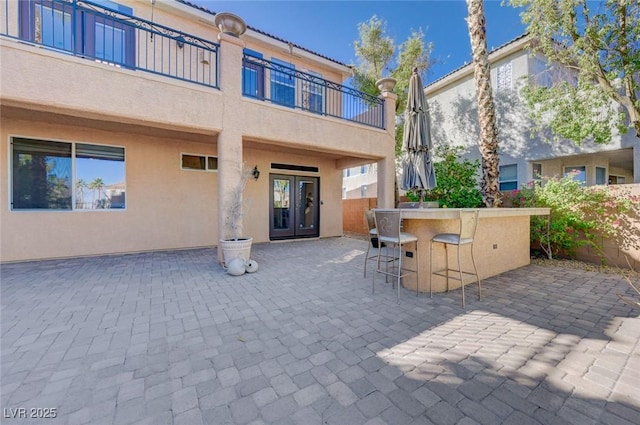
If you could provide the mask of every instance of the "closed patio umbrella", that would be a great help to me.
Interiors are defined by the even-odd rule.
[[[415,68],[409,83],[408,99],[406,107],[403,140],[403,151],[401,187],[404,190],[419,190],[422,196],[423,191],[435,188],[437,183],[432,158],[433,144],[431,138],[428,107],[420,76]]]

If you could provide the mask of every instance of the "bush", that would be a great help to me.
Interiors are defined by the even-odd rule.
[[[441,160],[434,163],[437,183],[437,187],[433,189],[426,191],[424,199],[430,201],[439,201],[441,207],[447,208],[475,208],[483,206],[482,197],[477,180],[480,164],[479,160],[471,161],[467,159],[459,160],[464,148],[458,146],[454,147],[442,145],[435,149],[435,156]],[[414,193],[408,193],[407,195],[410,200],[419,199],[419,195]]]
[[[538,244],[548,257],[559,256],[573,257],[580,246],[588,246],[599,252],[603,263],[606,259],[603,253],[602,238],[608,238],[614,241],[620,249],[627,249],[640,244],[640,198],[630,195],[629,191],[619,186],[597,186],[585,187],[571,175],[561,178],[549,178],[540,183],[530,183],[525,187],[509,194],[515,207],[539,207],[550,208],[550,219],[538,216],[531,216],[531,240],[533,244]]]

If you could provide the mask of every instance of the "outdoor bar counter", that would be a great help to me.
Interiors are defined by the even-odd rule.
[[[479,275],[483,279],[530,264],[530,215],[549,215],[549,208],[481,208],[474,243],[474,253]],[[446,292],[446,283],[443,277],[430,275],[431,268],[430,259],[430,241],[433,235],[440,233],[457,233],[459,229],[459,208],[414,208],[400,210],[403,221],[403,231],[413,234],[418,237],[419,260],[420,264],[418,291],[429,292],[429,280],[433,278],[432,287],[434,292]],[[445,268],[445,250],[443,244],[434,244],[433,267],[437,271]],[[473,270],[469,246],[462,246],[462,264],[465,271]],[[449,268],[457,269],[457,247],[449,245]],[[403,287],[416,291],[416,280],[414,274],[403,279]],[[415,252],[413,258],[404,257],[403,264],[410,268],[415,268]],[[461,286],[459,281],[450,278],[450,290]],[[465,279],[465,284],[475,282],[474,278]],[[407,251],[413,251],[412,245],[407,245]]]

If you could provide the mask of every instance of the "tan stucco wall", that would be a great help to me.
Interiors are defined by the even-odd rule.
[[[74,256],[215,245],[217,241],[216,221],[217,217],[217,172],[183,171],[180,166],[180,152],[216,155],[216,145],[213,137],[209,143],[186,142],[179,140],[121,133],[116,126],[108,131],[20,120],[3,117],[0,135],[2,157],[7,158],[9,150],[8,142],[11,135],[72,142],[82,142],[122,146],[126,149],[126,209],[105,211],[11,211],[8,204],[10,187],[7,161],[3,158],[0,185],[2,236],[0,240],[0,257],[2,261]]]
[[[529,215],[518,216],[480,217],[474,241],[474,255],[480,279],[484,279],[520,267],[530,264],[529,241]],[[442,277],[435,275],[431,276],[432,265],[435,272],[445,268],[445,252],[449,253],[449,267],[457,270],[457,248],[453,247],[446,252],[442,244],[434,244],[433,266],[430,262],[430,239],[436,234],[442,233],[457,232],[459,228],[459,221],[450,219],[432,219],[428,220],[414,219],[404,219],[404,226],[406,231],[418,237],[419,263],[419,292],[429,292],[429,281],[434,292],[442,292],[447,289],[446,280]],[[464,271],[473,270],[470,247],[464,246],[461,252],[461,259]],[[403,287],[416,291],[416,279],[413,275],[403,279]],[[415,257],[406,259],[406,266],[415,270]],[[449,289],[460,287],[460,282],[450,278]],[[468,280],[465,275],[465,285],[474,282],[473,278]],[[481,209],[481,213],[486,212]]]
[[[320,193],[320,237],[342,236],[342,204],[340,188],[341,184],[341,170],[336,167],[334,160],[295,154],[280,153],[276,154],[268,151],[246,148],[243,152],[246,166],[252,169],[256,164],[261,173],[258,181],[250,180],[245,190],[245,196],[248,200],[248,212],[244,222],[244,233],[253,237],[255,242],[265,242],[269,240],[269,174],[310,176],[319,177]],[[319,173],[290,171],[278,169],[271,169],[271,162],[318,167]]]
[[[386,94],[386,129],[379,129],[246,98],[241,95],[242,50],[245,46],[262,52],[265,59],[277,58],[294,62],[297,69],[311,69],[336,82],[341,82],[347,67],[296,48],[290,54],[286,43],[250,31],[240,39],[223,35],[219,41],[219,90],[140,71],[119,68],[6,39],[0,38],[0,104],[4,113],[1,118],[1,224],[0,261],[7,261],[217,245],[224,230],[223,215],[244,163],[251,167],[257,164],[263,175],[257,182],[249,181],[244,197],[252,198],[250,211],[245,218],[246,232],[257,242],[268,242],[268,177],[271,161],[318,166],[322,201],[320,237],[342,235],[341,198],[342,169],[358,163],[379,163],[378,198],[388,204],[393,198],[393,176],[395,94]],[[10,150],[7,144],[10,135],[65,141],[75,141],[124,146],[126,150],[126,185],[127,207],[125,211],[43,212],[11,211],[9,206]],[[217,30],[209,23],[212,16],[179,4],[173,8],[156,7],[154,21],[217,41]],[[180,171],[180,152],[218,156],[219,173]],[[134,7],[134,13],[148,19],[151,13],[145,2],[121,1]]]

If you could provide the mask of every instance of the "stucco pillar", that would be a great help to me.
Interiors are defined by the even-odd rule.
[[[378,207],[385,208],[394,208],[395,188],[394,184],[396,175],[395,158],[395,114],[397,95],[391,91],[383,91],[381,95],[385,101],[384,106],[385,128],[389,135],[386,158],[382,159],[377,162],[377,201]]]
[[[219,66],[220,86],[223,97],[221,104],[223,111],[222,129],[218,136],[217,144],[218,166],[218,235],[219,239],[231,237],[226,230],[226,224],[229,206],[233,198],[233,194],[241,180],[243,162],[242,143],[242,64],[244,41],[238,37],[220,32],[218,38],[220,42],[219,59]],[[222,250],[217,249],[218,261],[222,263]],[[233,220],[241,220],[241,217],[232,217]]]

